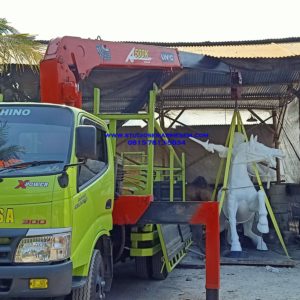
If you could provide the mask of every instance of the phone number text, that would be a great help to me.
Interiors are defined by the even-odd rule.
[[[147,140],[135,139],[131,139],[127,141],[128,146],[129,145],[157,145],[159,146],[170,145],[174,146],[179,145],[185,145],[186,143],[186,141],[184,140],[167,140],[169,141],[161,140]]]

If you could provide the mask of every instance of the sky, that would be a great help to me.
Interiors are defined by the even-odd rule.
[[[237,41],[282,38],[291,37],[300,37],[299,15],[300,7],[299,0],[178,0],[79,0],[54,0],[50,1],[36,0],[11,0],[2,2],[0,17],[5,19],[20,32],[34,34],[38,40],[46,40],[67,35],[95,39],[99,36],[102,40],[113,41],[182,42],[225,41]]]

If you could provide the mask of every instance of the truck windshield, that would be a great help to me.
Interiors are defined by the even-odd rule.
[[[0,177],[33,176],[52,174],[58,173],[62,171],[65,164],[69,162],[71,147],[71,135],[73,127],[73,114],[70,109],[47,106],[40,106],[0,105]]]

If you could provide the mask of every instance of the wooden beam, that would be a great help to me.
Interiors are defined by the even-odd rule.
[[[276,110],[272,110],[273,122],[274,129],[275,131],[274,138],[275,148],[277,149],[279,148],[279,144],[278,133],[277,114]],[[276,158],[276,177],[277,183],[278,185],[281,181],[280,162],[278,158]]]
[[[166,115],[165,116],[165,117],[173,121],[175,121],[175,123],[177,123],[189,129],[193,132],[198,133],[197,130],[196,130],[189,126],[177,120],[176,120],[173,118]]]
[[[180,117],[183,113],[185,110],[184,109],[182,110],[181,111],[172,122],[170,126],[169,124],[168,130],[169,128],[170,130],[175,123]]]
[[[177,74],[173,77],[167,82],[158,90],[158,94],[162,93],[165,89],[167,89],[170,85],[181,77],[185,74],[186,74],[188,70],[186,69],[184,69]]]
[[[278,139],[280,138],[283,127],[283,124],[287,109],[287,103],[281,110],[280,115],[278,121],[279,126],[278,133],[277,132]]]
[[[274,134],[275,132],[275,131],[270,125],[265,123],[267,119],[265,120],[264,120],[257,115],[253,110],[254,109],[248,109],[249,112],[259,120],[261,124],[265,124],[267,126],[266,128]],[[269,119],[272,117],[268,118]]]

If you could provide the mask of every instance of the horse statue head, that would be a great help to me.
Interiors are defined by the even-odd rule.
[[[244,137],[240,132],[236,132],[234,137],[233,154],[233,163],[237,164],[246,163],[261,162],[265,162],[269,165],[274,166],[275,164],[275,157],[280,159],[284,158],[284,154],[281,150],[269,147],[263,144],[258,142],[257,137],[252,135],[251,136],[248,142],[246,142]]]

